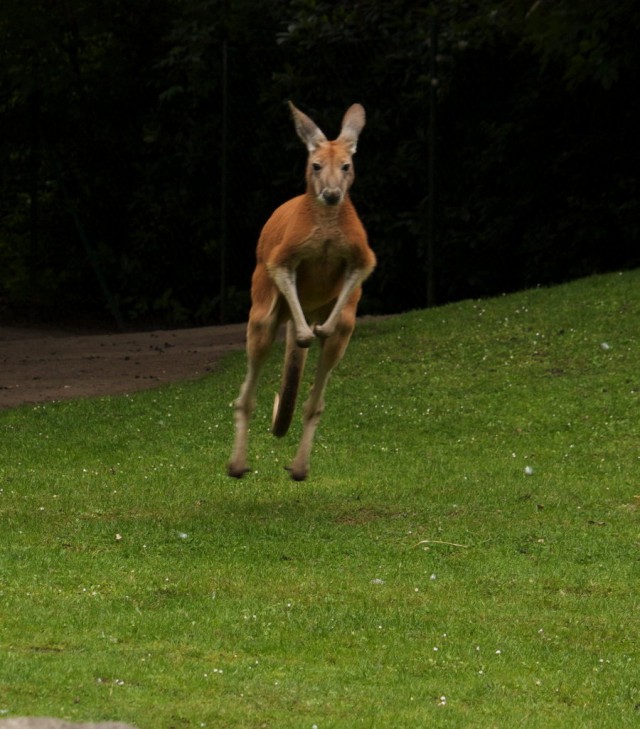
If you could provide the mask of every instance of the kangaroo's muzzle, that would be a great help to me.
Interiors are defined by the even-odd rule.
[[[321,192],[320,198],[324,204],[331,206],[334,206],[338,204],[342,201],[343,195],[343,191],[339,188],[326,188]]]

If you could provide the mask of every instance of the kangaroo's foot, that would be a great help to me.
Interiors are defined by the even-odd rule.
[[[291,479],[298,482],[305,481],[307,478],[309,470],[308,467],[304,467],[296,466],[292,464],[292,466],[286,466],[285,469],[290,473]]]
[[[232,462],[228,464],[227,472],[229,476],[234,478],[241,479],[247,473],[252,470],[248,467],[240,464],[236,464]]]

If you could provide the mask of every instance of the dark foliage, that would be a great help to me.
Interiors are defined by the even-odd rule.
[[[291,98],[332,136],[350,102],[363,102],[369,115],[359,152],[353,196],[379,258],[379,268],[368,284],[363,309],[374,313],[425,306],[430,275],[438,302],[480,296],[640,264],[638,155],[634,138],[640,123],[638,37],[640,14],[632,0],[609,4],[593,0],[532,0],[528,3],[455,0],[445,3],[297,0],[285,4],[262,0],[144,0],[133,4],[115,0],[68,0],[64,2],[4,0],[0,15],[0,314],[79,318],[106,315],[121,325],[206,323],[245,317],[256,238],[271,209],[302,188],[304,153],[293,132],[284,101]],[[429,164],[435,161],[435,183],[430,186]],[[429,148],[430,131],[435,132],[435,151]],[[433,255],[427,255],[431,230]]]

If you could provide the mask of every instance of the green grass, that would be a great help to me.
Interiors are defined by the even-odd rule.
[[[241,483],[224,476],[232,439],[232,401],[244,376],[244,356],[233,356],[205,380],[124,397],[50,404],[0,412],[0,710],[10,715],[53,714],[76,720],[117,718],[147,729],[182,727],[356,728],[363,727],[625,727],[640,722],[640,524],[640,270],[482,301],[471,301],[361,325],[329,387],[328,404],[315,444],[310,481],[296,485],[282,470],[294,453],[299,424],[285,440],[273,440],[268,431],[272,396],[280,379],[280,349],[264,379],[250,445],[252,472]]]

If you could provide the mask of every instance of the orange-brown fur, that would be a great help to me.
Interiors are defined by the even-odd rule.
[[[347,192],[354,179],[352,159],[365,118],[364,109],[355,103],[344,116],[340,137],[329,142],[312,120],[289,103],[297,131],[309,152],[306,174],[307,188],[305,193],[286,202],[276,209],[263,228],[257,247],[257,263],[252,279],[252,303],[247,331],[248,372],[235,405],[236,438],[229,468],[229,475],[240,477],[248,470],[246,456],[249,419],[254,408],[257,380],[280,325],[287,320],[287,340],[282,388],[275,402],[273,432],[283,436],[288,429],[308,348],[314,339],[318,339],[322,347],[313,388],[304,408],[304,427],[299,449],[289,470],[293,479],[302,480],[308,475],[310,451],[316,427],[324,406],[324,394],[329,375],[344,353],[355,325],[356,310],[361,294],[361,284],[375,267],[376,259],[368,244],[366,233]]]

